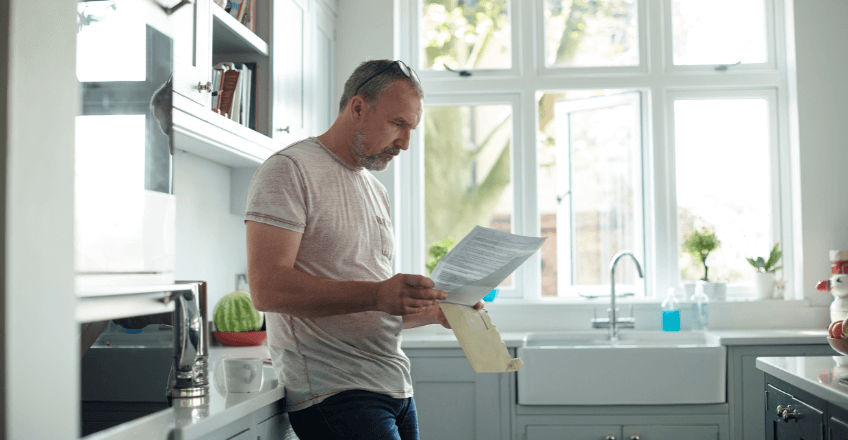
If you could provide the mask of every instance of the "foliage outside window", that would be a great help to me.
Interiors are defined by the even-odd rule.
[[[476,68],[507,69],[511,67],[511,52],[510,48],[511,26],[508,10],[510,3],[506,0],[424,0],[420,35],[424,58],[422,67],[426,69],[443,70],[447,67],[456,70]]]

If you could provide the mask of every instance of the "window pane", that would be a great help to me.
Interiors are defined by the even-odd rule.
[[[639,64],[639,37],[637,16],[638,6],[635,0],[584,1],[578,0],[546,0],[544,13],[545,33],[545,57],[547,66],[569,67],[616,66],[631,66]]]
[[[753,282],[753,270],[744,258],[754,256],[767,256],[773,244],[772,212],[778,208],[771,206],[771,173],[769,111],[768,102],[764,99],[714,99],[710,100],[677,100],[674,104],[674,119],[679,243],[683,244],[683,237],[695,228],[712,228],[722,244],[709,255],[707,261],[709,280],[736,283]],[[679,265],[682,280],[687,281],[701,279],[704,275],[704,268],[700,261],[685,253],[680,247]]]
[[[444,70],[446,66],[452,69],[507,69],[511,67],[511,32],[508,0],[423,0],[423,6],[420,39],[423,69]]]
[[[472,106],[428,107],[424,114],[425,142],[424,156],[426,251],[435,243],[448,237],[457,243],[477,225],[512,233],[513,192],[511,178],[511,161],[512,111],[510,105],[482,105]],[[501,285],[512,285],[512,276]],[[429,261],[431,257],[427,255],[425,259]]]
[[[624,250],[631,251],[643,262],[643,228],[641,143],[639,93],[609,90],[543,95],[540,100],[539,198],[542,236],[549,237],[542,249],[542,296],[566,296],[579,294],[609,294],[609,264],[615,253]],[[627,264],[616,270],[616,282],[626,291],[643,293],[634,265]]]
[[[673,60],[675,65],[758,63],[766,62],[767,56],[765,13],[764,0],[672,0]]]

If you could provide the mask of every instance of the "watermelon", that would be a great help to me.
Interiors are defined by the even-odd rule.
[[[259,331],[263,325],[264,319],[264,313],[258,311],[253,307],[250,294],[242,291],[236,291],[226,295],[218,301],[213,312],[213,319],[218,331],[227,332],[236,332]]]

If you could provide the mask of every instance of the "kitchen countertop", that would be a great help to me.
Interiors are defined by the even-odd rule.
[[[128,440],[156,438],[177,440],[202,438],[210,433],[279,400],[285,398],[284,387],[278,384],[273,368],[269,366],[263,367],[263,385],[258,393],[227,393],[226,386],[223,380],[223,364],[221,360],[228,357],[259,357],[265,359],[269,358],[267,344],[258,346],[246,347],[230,347],[212,346],[209,350],[209,369],[210,393],[198,406],[180,407],[176,398],[172,407],[85,437],[85,440]]]
[[[718,337],[721,345],[726,346],[763,345],[793,345],[826,344],[827,330],[800,329],[796,330],[728,330],[708,331]],[[440,332],[436,333],[413,332],[404,334],[401,346],[404,349],[435,348],[461,348],[453,333]],[[507,348],[516,348],[522,346],[524,337],[531,332],[501,332],[501,337]],[[578,333],[596,332],[600,335],[606,334],[606,330],[588,330],[584,331],[572,331]],[[625,329],[621,333],[626,335],[629,330]]]
[[[848,406],[848,382],[840,379],[848,379],[848,357],[839,355],[834,351],[835,356],[785,357],[759,357],[756,361],[757,368],[762,371],[825,400],[843,406]]]
[[[273,367],[264,366],[262,389],[256,393],[228,393],[222,379],[223,375],[221,359],[228,357],[252,357],[269,358],[267,345],[250,347],[210,347],[209,363],[210,393],[207,399],[199,406],[183,408],[176,404],[170,408],[85,437],[86,440],[129,440],[154,438],[185,439],[198,439],[285,397],[284,387],[278,383]],[[725,346],[819,344],[826,343],[827,330],[731,330],[709,331],[719,337],[721,344]],[[461,348],[453,333],[443,331],[431,333],[418,331],[403,334],[402,349],[422,349]],[[834,368],[835,363],[832,357],[807,357],[804,362],[819,361],[802,370],[811,372],[811,379],[794,376],[796,381],[817,381],[818,374]],[[502,339],[508,348],[521,347],[524,338],[529,332],[501,332]],[[795,358],[759,358],[757,362],[759,368],[761,359],[771,360],[779,366],[765,367],[781,375],[793,375],[779,365],[789,365],[791,361],[781,360]],[[848,385],[836,384],[832,386],[818,383],[818,387],[840,393],[848,404]],[[597,332],[602,335],[607,333],[603,330],[575,331],[575,333]],[[842,367],[848,375],[848,367]]]

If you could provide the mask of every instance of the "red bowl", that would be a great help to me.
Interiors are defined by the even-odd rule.
[[[215,338],[224,345],[231,346],[252,346],[261,345],[266,339],[266,331],[233,332],[229,332],[213,331]]]
[[[844,355],[848,355],[848,339],[838,339],[827,337],[828,342],[834,350]]]

